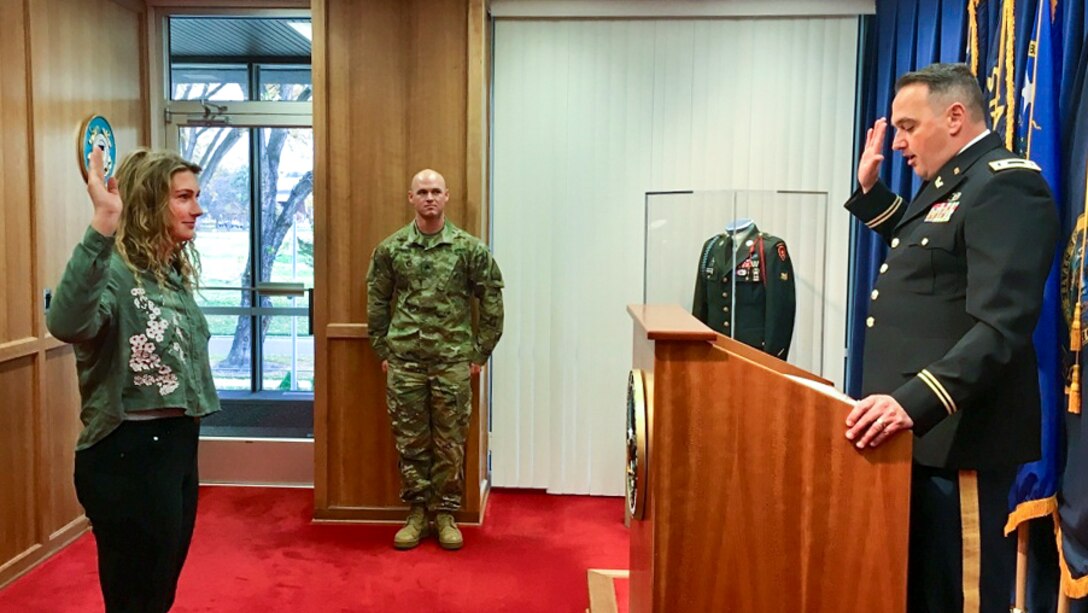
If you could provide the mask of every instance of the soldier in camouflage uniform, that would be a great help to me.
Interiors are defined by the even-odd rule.
[[[433,513],[441,547],[458,550],[464,542],[451,514],[461,506],[464,489],[463,460],[471,410],[470,376],[477,374],[489,357],[501,335],[503,322],[502,276],[486,245],[445,219],[443,210],[449,196],[443,176],[432,170],[423,170],[413,177],[408,199],[417,212],[414,221],[382,241],[373,253],[367,278],[369,337],[387,375],[387,404],[398,454],[402,485],[401,498],[412,507],[406,525],[397,533],[393,544],[399,549],[414,548],[429,529],[428,512]],[[472,322],[472,299],[479,301],[478,326],[474,333]]]

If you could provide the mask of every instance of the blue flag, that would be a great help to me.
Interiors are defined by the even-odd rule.
[[[1088,598],[1088,420],[1083,419],[1086,413],[1084,385],[1082,376],[1080,404],[1071,407],[1065,418],[1067,440],[1066,459],[1059,496],[1061,581],[1062,591],[1072,598]],[[1084,256],[1084,213],[1088,198],[1088,47],[1081,47],[1077,68],[1072,73],[1076,80],[1064,103],[1067,121],[1065,194],[1072,215],[1079,213],[1080,217],[1069,242],[1066,260],[1069,264],[1067,273],[1071,281],[1064,289],[1071,294],[1071,311],[1078,302],[1081,306],[1081,351],[1074,355],[1074,363],[1079,362],[1081,371],[1085,368],[1084,352],[1088,347],[1083,341],[1088,328],[1088,286],[1085,282],[1088,270],[1080,261]],[[1063,14],[1065,18],[1079,19],[1084,17],[1084,7],[1073,2],[1065,5],[1071,9]],[[1066,58],[1072,60],[1076,45],[1067,46]]]
[[[1082,409],[1080,413],[1069,412],[1065,416],[1067,435],[1067,458],[1058,495],[1060,536],[1059,553],[1062,592],[1075,599],[1088,596],[1088,481],[1088,434],[1085,430],[1087,423],[1082,419],[1083,408],[1070,406],[1070,410]],[[1084,313],[1088,312],[1088,297],[1086,293],[1084,258],[1085,254],[1085,215],[1081,214],[1070,237],[1063,262],[1063,308],[1067,321],[1071,322],[1079,316],[1082,324],[1079,340],[1084,341]],[[1074,365],[1080,362],[1079,351],[1073,353]],[[1080,201],[1084,202],[1084,192],[1078,189]],[[1079,302],[1082,313],[1076,313],[1075,306]],[[1083,393],[1079,402],[1083,403]]]
[[[1060,250],[1054,260],[1045,287],[1041,314],[1033,339],[1037,355],[1042,417],[1042,456],[1040,460],[1021,467],[1009,497],[1010,513],[1005,530],[1006,534],[1013,532],[1021,522],[1036,518],[1050,516],[1056,511],[1059,470],[1062,451],[1060,447],[1061,423],[1065,409],[1061,353],[1062,340],[1060,276],[1061,263]],[[1055,203],[1060,202],[1061,155],[1058,100],[1060,72],[1060,57],[1054,54],[1061,47],[1055,44],[1051,0],[1033,0],[1035,7],[1033,25],[1020,79],[1019,105],[1016,121],[1016,148],[1020,154],[1038,164],[1055,197]]]

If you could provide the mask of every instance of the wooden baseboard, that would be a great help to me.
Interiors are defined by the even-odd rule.
[[[406,506],[366,507],[338,506],[332,506],[324,509],[315,509],[313,523],[350,523],[399,524],[404,522],[410,509]],[[490,479],[482,479],[480,483],[480,500],[478,509],[462,509],[454,512],[454,517],[458,524],[476,526],[483,524],[490,492]]]
[[[24,574],[63,549],[85,533],[89,527],[89,522],[82,516],[61,529],[52,534],[47,542],[35,545],[0,567],[0,590]]]
[[[588,613],[618,613],[618,608],[613,581],[617,578],[629,578],[629,570],[588,569],[587,574],[587,583],[589,595],[589,606]]]
[[[324,510],[315,510],[313,523],[318,524],[352,523],[367,524],[400,524],[404,522],[409,511],[408,507],[334,507]],[[482,513],[478,511],[469,511],[461,510],[454,513],[455,520],[462,525],[480,525],[482,521]]]

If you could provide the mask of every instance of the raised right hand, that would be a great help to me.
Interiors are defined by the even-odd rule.
[[[102,150],[96,147],[90,155],[90,165],[87,184],[87,189],[94,207],[94,214],[91,224],[98,232],[106,236],[111,236],[116,232],[123,209],[123,204],[120,197],[116,179],[112,177],[107,181],[105,177],[104,164],[104,154]]]
[[[868,129],[865,145],[858,166],[858,181],[864,193],[868,193],[878,180],[880,167],[884,159],[883,150],[887,120],[882,117],[877,119],[872,128]]]

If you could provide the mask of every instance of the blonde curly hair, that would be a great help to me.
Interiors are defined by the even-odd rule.
[[[165,283],[168,272],[172,269],[180,274],[186,287],[192,291],[199,283],[200,259],[191,241],[177,244],[170,233],[174,220],[170,207],[171,186],[173,175],[186,170],[198,175],[202,170],[200,166],[187,161],[173,151],[139,149],[127,155],[118,165],[116,176],[120,198],[124,205],[116,236],[115,249],[140,282],[141,272],[148,272],[154,275],[161,288]]]

